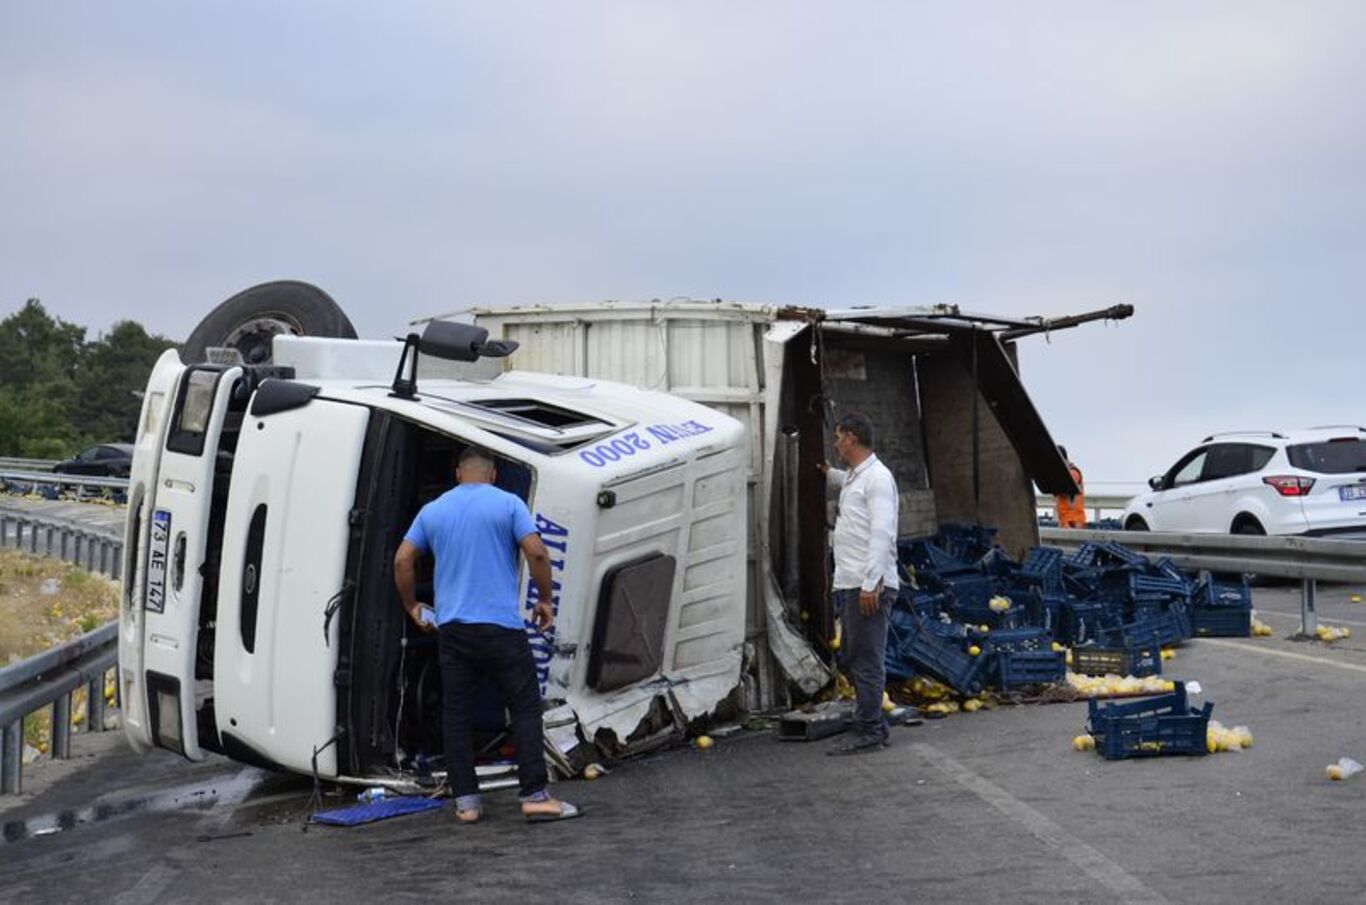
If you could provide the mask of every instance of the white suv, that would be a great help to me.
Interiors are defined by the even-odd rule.
[[[1333,426],[1286,432],[1242,432],[1209,436],[1178,460],[1165,474],[1149,479],[1151,491],[1133,498],[1120,519],[1126,530],[1185,531],[1206,533],[1331,535],[1366,534],[1366,428]]]

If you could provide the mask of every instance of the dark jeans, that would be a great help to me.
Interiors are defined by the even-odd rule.
[[[859,606],[859,588],[834,590],[836,610],[841,620],[843,634],[838,662],[854,686],[856,694],[855,718],[852,729],[859,740],[886,739],[889,731],[881,709],[886,682],[885,661],[889,611],[896,598],[896,591],[885,588],[879,597],[877,610],[871,615],[863,614]]]
[[[444,695],[444,742],[448,782],[456,798],[478,795],[471,724],[474,697],[482,675],[494,680],[510,713],[522,797],[543,791],[549,781],[543,749],[542,703],[532,654],[524,631],[490,624],[449,622],[439,628],[439,653]]]

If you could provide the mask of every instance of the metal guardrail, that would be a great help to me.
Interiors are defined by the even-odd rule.
[[[1103,510],[1120,511],[1126,508],[1133,496],[1121,494],[1094,494],[1086,493],[1084,497],[1083,505],[1091,514],[1092,521],[1101,521]],[[1055,497],[1049,495],[1037,494],[1036,499],[1036,509],[1051,512],[1055,509]]]
[[[105,492],[126,492],[128,485],[128,478],[121,478],[60,474],[48,472],[6,470],[0,469],[0,484],[12,484],[41,486],[74,487],[76,491],[76,499],[80,499],[88,492],[94,490]]]
[[[112,622],[86,635],[0,670],[0,794],[20,793],[23,752],[23,720],[28,714],[46,707],[52,707],[51,754],[56,758],[68,758],[72,711],[72,692],[84,684],[87,688],[86,724],[89,731],[105,731],[104,676],[117,662],[117,622]],[[0,546],[55,558],[119,579],[122,566],[123,540],[120,534],[50,517],[0,510]]]
[[[1188,569],[1299,579],[1302,585],[1301,634],[1312,637],[1317,628],[1316,600],[1317,581],[1366,584],[1366,542],[1297,536],[1264,536],[1040,528],[1041,543],[1068,549],[1087,543],[1114,541],[1138,552],[1169,557],[1177,566]]]
[[[51,706],[51,753],[55,759],[69,758],[73,702],[72,693],[83,685],[87,688],[86,731],[99,732],[105,731],[105,682],[108,671],[116,667],[118,651],[117,622],[111,622],[81,637],[0,670],[0,794],[18,794],[22,791],[23,723],[26,715]]]
[[[114,580],[121,579],[123,552],[123,536],[112,531],[95,529],[78,523],[50,517],[0,509],[0,547],[22,550],[32,554],[54,558],[103,574]]]
[[[41,472],[49,472],[60,460],[26,458],[16,457],[0,457],[0,470],[11,470]]]

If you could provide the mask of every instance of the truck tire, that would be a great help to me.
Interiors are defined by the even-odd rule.
[[[301,281],[283,280],[260,284],[239,292],[220,304],[198,324],[182,347],[182,360],[187,364],[205,361],[208,347],[224,346],[236,348],[248,365],[270,364],[272,360],[272,338],[280,334],[354,339],[357,335],[352,324],[334,300],[318,287]]]

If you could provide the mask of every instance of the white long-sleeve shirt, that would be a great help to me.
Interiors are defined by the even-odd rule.
[[[839,590],[858,588],[865,591],[874,591],[880,581],[886,589],[898,589],[896,546],[898,523],[898,493],[894,477],[873,453],[853,470],[828,469],[827,477],[830,484],[840,489],[839,508],[833,535],[835,570],[832,587]]]

